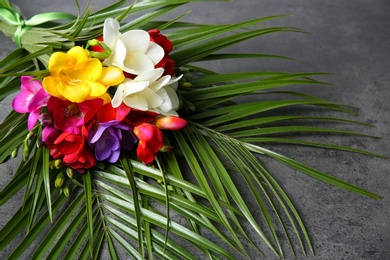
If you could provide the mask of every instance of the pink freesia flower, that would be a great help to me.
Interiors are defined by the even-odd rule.
[[[21,92],[14,98],[12,102],[12,106],[15,111],[19,113],[30,113],[28,119],[28,129],[32,130],[36,123],[42,107],[46,106],[49,98],[49,94],[44,90],[42,86],[41,81],[37,80],[33,80],[33,77],[29,76],[21,76]]]

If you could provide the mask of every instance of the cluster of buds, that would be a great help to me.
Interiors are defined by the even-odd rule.
[[[61,190],[66,197],[69,197],[70,193],[70,189],[68,183],[68,179],[73,179],[74,175],[74,172],[72,168],[64,166],[62,160],[60,159],[54,159],[49,162],[49,167],[55,172],[56,176],[55,182],[54,183],[55,187],[61,189]]]

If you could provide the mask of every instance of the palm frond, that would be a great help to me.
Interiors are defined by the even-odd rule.
[[[39,78],[45,75],[49,57],[53,51],[65,51],[73,46],[85,44],[87,40],[102,36],[102,23],[110,16],[126,22],[122,23],[122,31],[137,28],[149,29],[157,27],[168,31],[167,35],[175,47],[171,58],[175,60],[178,73],[184,73],[178,89],[182,104],[180,114],[190,122],[185,129],[166,135],[165,144],[174,147],[174,153],[160,153],[154,165],[145,165],[131,158],[131,153],[125,154],[117,164],[99,165],[84,174],[66,173],[51,160],[48,150],[39,144],[41,129],[37,126],[30,134],[26,128],[27,116],[11,112],[0,126],[0,163],[5,162],[20,153],[22,158],[13,178],[0,193],[0,206],[4,204],[25,186],[25,192],[23,204],[1,229],[0,251],[13,246],[9,259],[16,259],[27,253],[34,259],[74,259],[99,258],[105,247],[111,259],[117,259],[120,251],[135,259],[194,259],[200,254],[210,259],[236,259],[240,257],[252,258],[247,249],[248,245],[260,255],[282,257],[291,253],[296,256],[315,252],[307,230],[293,202],[263,163],[263,158],[272,159],[326,183],[366,196],[376,198],[381,197],[273,150],[273,144],[303,145],[315,148],[335,149],[372,156],[384,157],[373,152],[342,145],[304,139],[303,132],[315,136],[335,134],[363,138],[377,137],[343,127],[347,125],[366,127],[371,126],[358,121],[336,116],[288,113],[293,109],[302,107],[323,111],[352,114],[354,108],[295,91],[300,86],[328,87],[328,83],[315,79],[328,75],[324,73],[289,73],[273,71],[219,73],[193,64],[200,61],[254,58],[291,59],[277,55],[218,52],[228,47],[258,37],[281,32],[303,32],[292,27],[270,27],[265,24],[283,16],[273,16],[250,20],[235,24],[196,24],[179,21],[185,14],[171,21],[156,21],[162,16],[182,5],[197,1],[185,0],[148,0],[132,3],[121,0],[93,14],[88,8],[74,21],[64,23],[48,22],[32,28],[21,37],[22,48],[15,50],[0,62],[0,101],[18,90],[20,84],[18,77],[22,75],[32,75]],[[6,35],[13,36],[18,26],[7,24],[0,18],[0,27]],[[0,1],[0,6],[10,8],[7,1]],[[272,94],[276,99],[261,99]],[[19,233],[25,236],[18,240]]]

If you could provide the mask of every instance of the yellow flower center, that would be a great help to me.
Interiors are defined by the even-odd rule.
[[[62,72],[61,71],[62,78],[61,76],[61,81],[64,86],[77,86],[83,81],[80,79],[76,78],[72,78],[68,73]]]
[[[74,86],[78,86],[81,81],[80,79],[68,79],[68,85]]]

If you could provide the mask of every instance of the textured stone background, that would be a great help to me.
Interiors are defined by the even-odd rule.
[[[386,0],[360,0],[338,1],[318,0],[314,1],[300,0],[238,0],[231,3],[197,3],[182,7],[174,12],[178,15],[192,9],[186,19],[194,22],[211,23],[227,23],[265,16],[284,14],[291,14],[292,16],[269,22],[270,25],[294,26],[305,30],[311,34],[298,34],[286,33],[259,38],[232,48],[232,52],[236,50],[284,55],[300,60],[300,63],[281,61],[248,61],[229,64],[225,62],[217,62],[212,64],[213,69],[219,71],[241,71],[259,70],[282,71],[306,71],[329,72],[337,74],[324,78],[335,85],[330,87],[303,87],[298,89],[326,99],[362,108],[359,116],[344,116],[348,118],[376,124],[374,128],[362,129],[367,133],[383,137],[383,140],[365,139],[361,138],[345,139],[339,136],[327,136],[330,142],[350,145],[390,156],[390,137],[389,131],[390,115],[389,89],[390,85],[390,2]],[[279,165],[272,165],[270,170],[283,185],[303,217],[316,249],[316,255],[307,259],[390,259],[390,164],[388,160],[347,153],[329,151],[291,148],[277,146],[276,149],[305,162],[383,196],[384,200],[375,200],[356,195],[313,180],[295,171]],[[53,0],[15,0],[28,18],[39,12],[58,11],[75,12],[73,1]],[[3,226],[5,222],[20,204],[23,195],[0,207],[0,225]],[[16,163],[0,165],[0,188],[3,188],[13,173]],[[11,41],[0,34],[0,58],[16,47]],[[111,2],[102,0],[91,0],[91,3],[97,10]],[[0,117],[4,117],[10,109],[9,102],[3,102],[1,106]],[[13,248],[7,248],[0,256],[9,253]],[[287,253],[287,260],[292,257]]]

